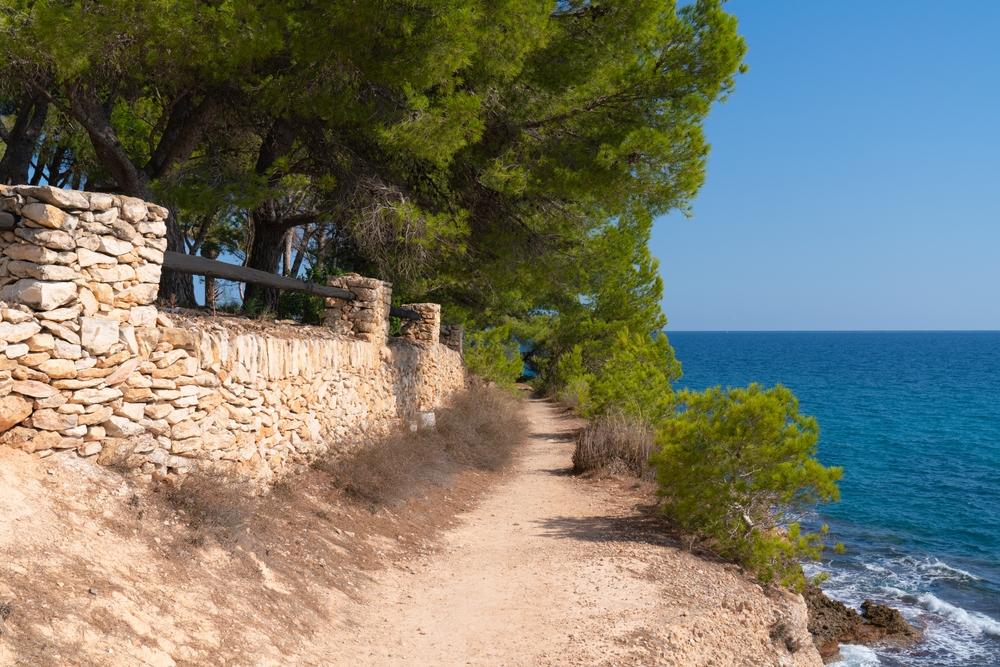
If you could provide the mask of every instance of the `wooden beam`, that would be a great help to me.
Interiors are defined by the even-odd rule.
[[[417,320],[421,319],[421,315],[417,311],[393,306],[390,309],[390,316],[397,317],[402,319]]]
[[[350,291],[340,288],[312,283],[277,275],[263,271],[209,259],[204,257],[169,251],[164,254],[164,267],[179,273],[207,276],[225,280],[256,284],[283,290],[295,291],[327,297],[355,300],[355,295]]]

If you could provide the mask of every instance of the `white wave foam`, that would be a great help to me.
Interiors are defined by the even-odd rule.
[[[917,596],[916,601],[923,608],[960,625],[978,635],[984,634],[1000,638],[1000,622],[980,612],[972,612],[944,601],[930,593],[924,593]]]
[[[950,565],[936,558],[930,558],[918,563],[917,567],[922,571],[940,576],[962,580],[981,581],[982,578],[965,570]]]
[[[832,663],[828,663],[826,667],[876,667],[882,664],[873,649],[860,645],[840,644],[840,660]]]

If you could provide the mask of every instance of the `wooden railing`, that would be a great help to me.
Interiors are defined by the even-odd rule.
[[[349,300],[355,299],[355,295],[348,290],[277,275],[268,272],[214,260],[199,256],[169,251],[165,251],[163,267],[180,273],[205,276],[225,280],[256,284],[277,289],[300,292],[319,296]],[[420,320],[420,315],[416,311],[392,306],[389,315],[403,319]]]

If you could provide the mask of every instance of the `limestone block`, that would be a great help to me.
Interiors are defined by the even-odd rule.
[[[135,242],[137,238],[141,239],[133,224],[117,219],[111,222],[111,232],[118,238],[130,242]]]
[[[98,251],[105,254],[117,257],[133,251],[134,247],[132,243],[120,239],[115,236],[100,236]]]
[[[79,316],[83,309],[79,303],[72,306],[57,308],[51,310],[35,313],[43,325],[45,321],[51,321],[62,322],[75,319]]]
[[[81,329],[80,333],[81,345],[90,353],[96,355],[104,354],[110,351],[111,347],[119,341],[119,321],[97,317],[80,317]]]
[[[33,203],[22,207],[21,212],[22,216],[44,227],[55,229],[63,229],[72,230],[76,224],[76,219],[54,206],[44,203]]]
[[[122,391],[112,388],[104,388],[100,389],[89,387],[75,390],[70,401],[87,405],[102,404],[122,397]]]
[[[147,283],[143,282],[134,285],[122,291],[116,295],[115,305],[119,305],[124,304],[129,305],[133,304],[146,305],[155,301],[158,294],[159,285],[154,283]]]
[[[10,394],[0,399],[0,433],[3,433],[27,419],[32,413],[32,402],[16,394]]]
[[[92,266],[86,270],[93,280],[105,283],[116,283],[123,282],[135,279],[135,271],[130,265],[124,264],[116,264],[106,267]]]
[[[30,352],[27,344],[21,343],[9,344],[4,348],[4,355],[9,359],[16,359],[26,355]]]
[[[121,198],[120,212],[121,218],[131,223],[138,223],[147,217],[147,206],[145,202],[137,198],[122,196]]]
[[[80,345],[71,343],[61,338],[54,338],[54,345],[51,353],[54,358],[59,359],[77,360],[81,358],[83,351]]]
[[[78,424],[85,425],[94,425],[101,424],[108,420],[113,415],[113,410],[110,406],[104,405],[98,405],[96,406],[91,406],[86,413],[78,417]]]
[[[158,264],[149,263],[141,265],[136,268],[136,278],[143,283],[147,283],[158,284],[160,280],[161,270],[161,266]]]
[[[14,230],[16,236],[32,244],[39,245],[52,250],[61,251],[72,251],[76,249],[76,242],[73,236],[65,231],[52,229],[43,229],[19,227]]]
[[[140,435],[144,432],[144,427],[141,425],[132,421],[128,418],[117,415],[112,415],[103,425],[109,437],[132,437]]]
[[[105,211],[114,207],[115,201],[112,195],[104,193],[85,193],[90,203],[90,209],[94,211]],[[115,210],[116,216],[118,212]]]
[[[143,221],[136,224],[136,230],[142,235],[156,237],[163,237],[166,233],[166,226],[164,222],[160,221]]]
[[[87,210],[91,208],[91,203],[88,195],[80,191],[56,188],[51,186],[19,186],[17,190],[19,194],[28,196],[63,209]]]
[[[0,292],[0,300],[11,302],[19,302],[40,310],[47,311],[63,306],[73,300],[76,295],[76,285],[71,282],[48,282],[25,278],[4,287]]]
[[[15,260],[7,263],[7,269],[10,274],[17,277],[25,277],[34,278],[42,280],[61,281],[73,280],[78,276],[78,272],[74,269],[68,266],[53,264],[38,264],[27,261]]]
[[[0,341],[4,341],[8,343],[16,343],[30,339],[41,331],[41,326],[33,321],[26,321],[16,324],[9,322],[0,322]]]
[[[60,431],[73,428],[77,426],[77,415],[69,414],[63,414],[51,409],[34,410],[31,416],[31,423],[33,427],[41,430],[54,431]]]
[[[55,346],[55,337],[48,333],[36,333],[25,341],[29,348],[29,352],[52,351]],[[2,330],[4,325],[0,324],[0,340],[5,339]]]
[[[74,378],[78,373],[73,361],[64,359],[49,359],[40,363],[37,367],[38,370],[53,379]]]
[[[117,264],[117,260],[112,256],[98,252],[83,247],[77,248],[77,260],[81,268],[103,265],[112,266]],[[99,236],[94,238],[100,239]]]
[[[12,260],[19,260],[41,264],[54,264],[71,265],[76,259],[76,253],[55,251],[41,246],[28,243],[19,243],[6,246],[3,251],[6,256]]]

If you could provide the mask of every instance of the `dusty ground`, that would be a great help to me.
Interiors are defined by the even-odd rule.
[[[349,503],[310,472],[295,483],[286,503],[264,505],[245,529],[202,534],[157,502],[155,493],[77,459],[57,457],[39,460],[19,452],[0,450],[0,603],[11,602],[0,643],[0,665],[717,665],[821,665],[805,630],[805,608],[797,598],[769,597],[730,566],[701,559],[678,548],[657,520],[636,503],[644,496],[619,481],[579,479],[568,475],[574,421],[547,403],[532,400],[525,405],[534,430],[515,469],[504,475],[465,474],[451,487],[434,489],[403,507],[373,512]]]

